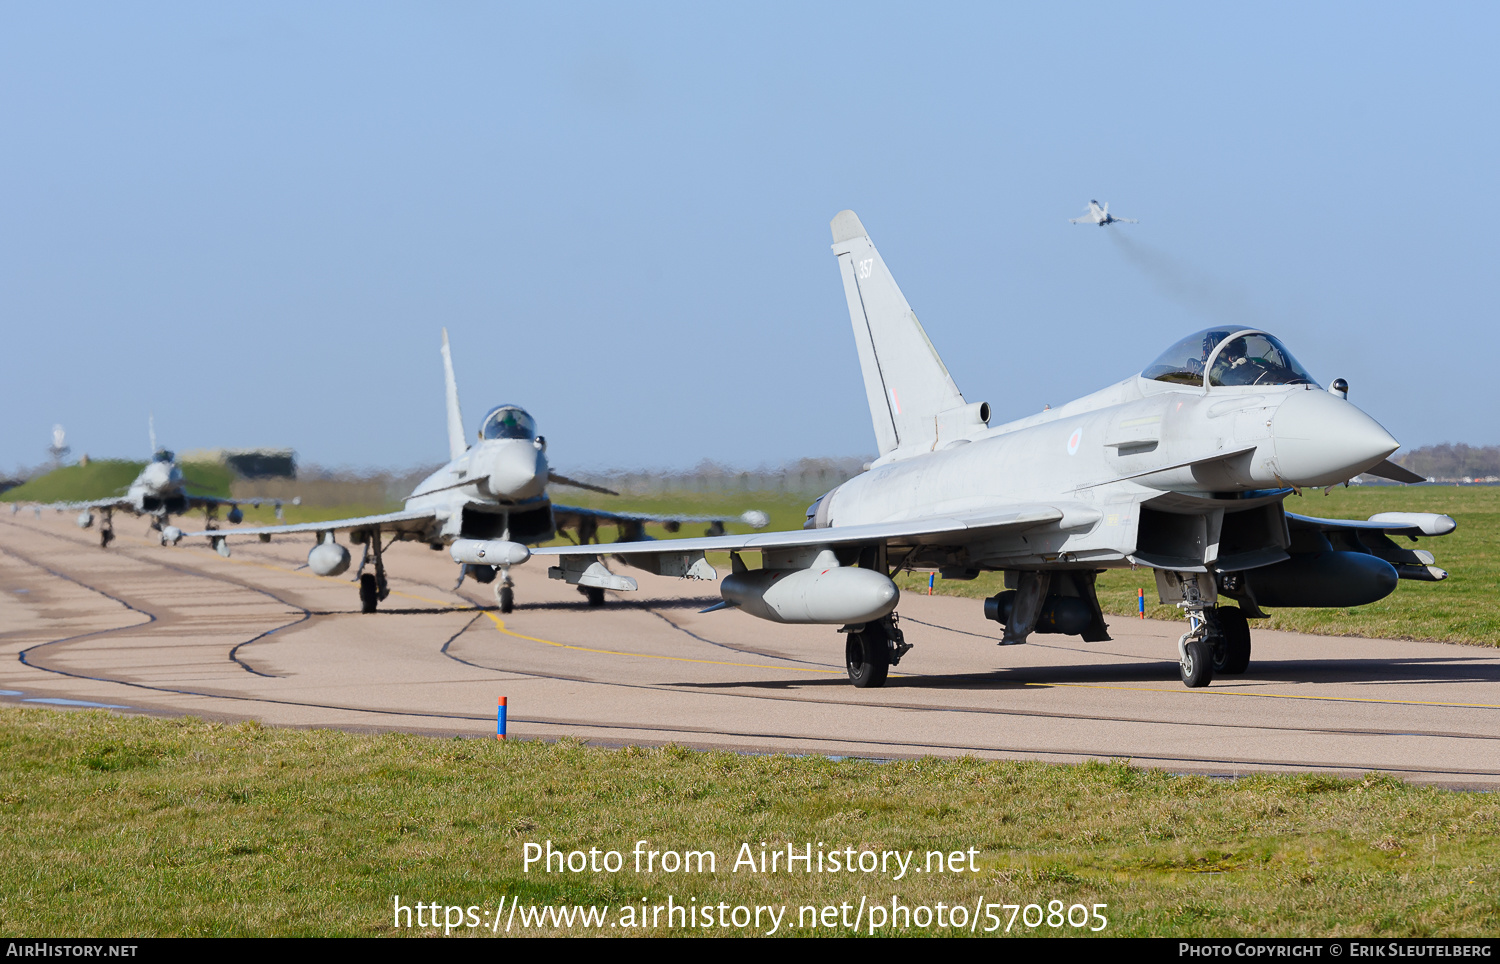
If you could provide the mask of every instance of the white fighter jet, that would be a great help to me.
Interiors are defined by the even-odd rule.
[[[170,524],[170,517],[198,509],[205,510],[206,529],[216,529],[216,513],[222,507],[228,506],[227,521],[237,524],[243,519],[242,505],[274,504],[278,518],[282,516],[282,500],[254,498],[241,499],[223,498],[188,491],[174,453],[157,445],[153,419],[148,420],[152,458],[122,496],[102,500],[56,503],[41,507],[59,510],[81,510],[76,523],[85,530],[94,524],[94,512],[100,512],[100,547],[107,547],[114,538],[113,512],[120,511],[151,518],[150,530],[156,532],[163,545],[176,544],[182,537],[181,529]]]
[[[383,554],[395,540],[427,541],[436,550],[446,546],[460,569],[456,589],[467,575],[482,583],[496,582],[495,597],[502,612],[513,611],[514,591],[509,569],[529,559],[529,546],[552,540],[560,531],[573,530],[580,545],[595,542],[599,524],[616,524],[622,539],[643,540],[645,523],[662,523],[672,532],[685,523],[708,522],[710,534],[722,534],[725,522],[738,521],[759,529],[769,522],[765,514],[752,509],[737,517],[621,513],[553,504],[545,491],[549,482],[617,495],[609,489],[570,479],[550,470],[546,457],[546,439],[537,433],[535,420],[518,405],[499,405],[483,417],[474,446],[466,442],[446,329],[441,350],[445,375],[448,439],[451,461],[421,482],[398,512],[347,519],[234,530],[236,535],[257,535],[263,542],[278,534],[313,533],[317,540],[308,557],[309,568],[319,576],[338,576],[348,570],[351,559],[348,549],[336,542],[336,533],[347,532],[348,541],[364,547],[356,574],[363,613],[373,612],[388,593]],[[221,555],[230,555],[225,532],[210,530],[187,535],[206,536]],[[603,588],[589,583],[580,586],[591,606],[604,604]],[[363,571],[373,561],[374,573]]]
[[[1135,219],[1119,218],[1109,214],[1107,201],[1102,204],[1096,200],[1091,200],[1086,212],[1082,217],[1069,219],[1073,224],[1087,223],[1096,224],[1101,227],[1114,223],[1140,223]]]
[[[848,675],[856,686],[879,686],[910,647],[897,623],[898,588],[890,577],[902,569],[935,570],[950,579],[972,579],[983,571],[1003,571],[1006,590],[984,601],[984,614],[1005,626],[1001,644],[1025,643],[1032,633],[1063,633],[1094,642],[1110,639],[1094,587],[1097,573],[1109,567],[1153,568],[1160,598],[1183,608],[1190,624],[1176,646],[1182,679],[1189,686],[1207,686],[1214,673],[1243,674],[1251,661],[1249,621],[1276,607],[1349,607],[1367,604],[1392,593],[1400,579],[1442,580],[1430,553],[1397,545],[1390,536],[1439,536],[1455,528],[1451,517],[1421,513],[1380,513],[1362,522],[1313,518],[1285,511],[1282,500],[1303,488],[1329,487],[1367,473],[1402,481],[1421,479],[1387,460],[1399,443],[1350,401],[1343,378],[1324,391],[1276,338],[1264,331],[1226,327],[1194,333],[1167,350],[1142,372],[1091,395],[1014,422],[991,428],[989,404],[964,399],[854,212],[843,211],[830,224],[880,455],[868,471],[834,488],[808,507],[804,530],[610,545],[609,555],[654,573],[716,579],[704,551],[729,551],[732,571],[721,583],[722,604],[774,622],[841,625]],[[605,569],[599,546],[538,549],[561,558],[549,574],[568,581],[631,590],[636,581]],[[740,556],[746,551],[761,552],[762,568],[749,569]]]

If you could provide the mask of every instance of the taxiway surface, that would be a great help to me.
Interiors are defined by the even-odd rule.
[[[831,627],[777,626],[734,611],[698,613],[718,598],[715,584],[659,578],[632,571],[642,589],[591,609],[573,587],[547,579],[543,559],[515,569],[518,610],[502,617],[494,608],[489,588],[469,581],[453,592],[456,568],[445,552],[400,542],[386,555],[392,592],[379,613],[362,616],[350,577],[317,578],[304,568],[310,539],[234,540],[227,560],[200,545],[163,548],[143,537],[144,520],[122,519],[108,551],[64,514],[0,516],[0,701],[255,720],[272,724],[483,736],[494,732],[496,698],[507,696],[512,738],[574,737],[609,745],[674,742],[702,748],[894,758],[925,754],[1050,760],[1121,759],[1182,772],[1237,774],[1256,771],[1389,772],[1417,782],[1488,788],[1500,787],[1500,652],[1478,647],[1257,631],[1251,671],[1194,691],[1181,686],[1174,657],[1181,624],[1111,617],[1112,642],[1089,644],[1072,637],[1040,636],[1027,645],[999,648],[1000,627],[983,619],[978,600],[907,595],[899,610],[911,650],[883,689],[855,690],[842,667],[842,639]]]

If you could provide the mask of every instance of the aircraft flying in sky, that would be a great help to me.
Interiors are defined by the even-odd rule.
[[[1276,607],[1353,607],[1384,598],[1403,579],[1437,581],[1447,577],[1426,551],[1400,547],[1390,536],[1439,536],[1455,528],[1451,517],[1421,513],[1380,513],[1365,521],[1328,520],[1286,512],[1282,501],[1304,488],[1330,487],[1366,472],[1405,483],[1422,479],[1387,460],[1399,443],[1349,400],[1343,378],[1324,391],[1276,338],[1264,331],[1226,325],[1194,333],[1169,348],[1141,373],[1063,406],[992,428],[988,403],[965,401],[855,213],[844,210],[830,223],[880,455],[868,471],[831,490],[809,506],[803,531],[536,550],[560,558],[550,573],[571,582],[628,591],[636,581],[607,570],[600,550],[650,572],[716,579],[704,551],[729,551],[732,571],[721,583],[722,604],[775,622],[841,625],[849,678],[858,686],[879,686],[910,647],[897,623],[898,589],[891,576],[903,569],[935,570],[947,579],[972,579],[983,571],[1003,571],[1006,590],[984,601],[985,615],[1004,625],[1002,645],[1024,643],[1032,633],[1064,633],[1093,643],[1110,639],[1094,586],[1099,570],[1138,565],[1154,569],[1159,597],[1184,609],[1189,625],[1176,647],[1183,681],[1190,687],[1207,686],[1214,673],[1245,673],[1252,653],[1249,621]],[[763,567],[749,570],[739,555],[759,551]]]
[[[1111,215],[1108,210],[1108,201],[1101,204],[1096,200],[1091,200],[1087,210],[1083,216],[1077,218],[1069,219],[1073,224],[1087,223],[1096,224],[1101,227],[1116,223],[1139,223],[1137,219],[1119,218]]]
[[[616,495],[612,490],[567,478],[548,468],[545,438],[537,433],[535,420],[521,407],[507,404],[494,407],[482,420],[474,446],[466,442],[446,328],[441,351],[445,375],[448,439],[451,461],[421,482],[398,512],[322,522],[237,529],[235,535],[256,535],[267,541],[272,535],[307,532],[316,534],[317,542],[308,555],[308,567],[319,576],[338,576],[350,567],[350,552],[336,541],[336,532],[347,532],[349,541],[364,547],[356,574],[363,613],[373,612],[389,593],[382,553],[396,540],[423,541],[437,548],[446,546],[460,567],[458,585],[467,574],[482,583],[495,582],[495,596],[502,612],[513,611],[515,588],[508,569],[529,559],[529,546],[552,540],[560,531],[573,530],[580,545],[595,541],[599,524],[616,524],[622,539],[643,540],[645,523],[665,523],[670,530],[693,521],[710,523],[710,533],[723,533],[725,521],[740,521],[759,529],[769,522],[764,513],[752,509],[734,520],[713,516],[665,515],[614,512],[554,504],[545,492],[549,482]],[[225,532],[214,530],[187,534],[207,536],[220,555],[230,555]],[[581,586],[591,605],[604,604],[602,588]],[[364,571],[372,561],[374,573]]]
[[[170,517],[203,508],[207,520],[206,529],[216,529],[215,519],[219,507],[228,506],[227,521],[238,524],[243,518],[242,505],[275,504],[278,519],[282,513],[282,500],[260,498],[232,499],[188,492],[174,453],[157,445],[153,419],[148,419],[152,458],[122,496],[101,500],[57,503],[41,507],[62,510],[81,510],[77,520],[79,526],[86,529],[93,525],[95,511],[101,514],[100,545],[106,548],[114,538],[113,512],[120,511],[151,518],[151,530],[157,533],[163,545],[176,544],[182,537],[181,529],[170,524]]]

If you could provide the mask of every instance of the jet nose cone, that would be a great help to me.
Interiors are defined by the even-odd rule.
[[[1282,402],[1271,421],[1271,434],[1274,439],[1279,478],[1290,484],[1309,487],[1330,485],[1345,481],[1378,464],[1398,448],[1399,444],[1379,423],[1352,404],[1329,393],[1315,390],[1292,391]]]
[[[160,489],[166,486],[170,481],[170,469],[165,463],[155,462],[147,465],[143,473],[145,483],[155,489]]]
[[[514,440],[498,443],[490,459],[489,484],[492,494],[497,498],[509,501],[517,501],[538,496],[544,491],[548,474],[548,466],[543,452],[528,440]]]

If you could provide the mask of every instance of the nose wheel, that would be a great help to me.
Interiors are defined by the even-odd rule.
[[[1184,642],[1180,663],[1180,672],[1183,683],[1190,688],[1207,687],[1213,678],[1214,665],[1212,648],[1206,639],[1195,639]]]

